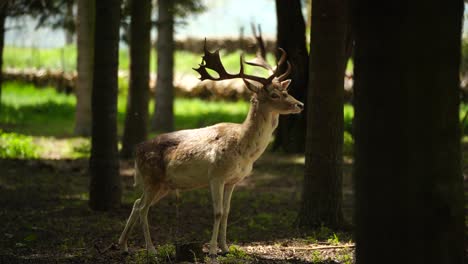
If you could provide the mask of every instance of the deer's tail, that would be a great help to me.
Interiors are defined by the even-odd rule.
[[[142,179],[140,171],[138,167],[138,165],[136,161],[135,160],[135,165],[134,165],[135,167],[134,182],[133,186],[136,187],[140,185],[141,185]]]

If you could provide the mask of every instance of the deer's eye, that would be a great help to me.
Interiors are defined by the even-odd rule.
[[[278,99],[281,97],[278,95],[279,94],[273,93],[269,96],[273,99]]]

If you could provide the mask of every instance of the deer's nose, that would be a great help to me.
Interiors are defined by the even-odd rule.
[[[304,109],[304,104],[299,102],[300,103],[296,103],[296,107],[302,110]]]

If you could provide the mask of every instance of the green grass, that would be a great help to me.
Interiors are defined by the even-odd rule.
[[[63,137],[72,135],[76,100],[74,95],[55,92],[55,88],[49,87],[38,89],[32,85],[13,82],[8,82],[4,84],[3,91],[2,106],[0,114],[0,124],[7,130],[13,130],[20,133],[34,135]],[[222,122],[242,122],[248,110],[248,103],[244,101],[232,102],[219,102],[205,101],[198,99],[193,99],[177,98],[175,101],[175,123],[176,129],[186,129],[200,127]],[[126,99],[124,94],[120,94],[118,100],[118,115],[119,131],[122,131],[124,121],[126,104]],[[152,112],[154,108],[151,104],[150,111]]]
[[[74,45],[61,48],[35,48],[7,46],[4,48],[3,61],[5,68],[25,68],[48,69],[70,71],[76,70],[77,53],[75,46]],[[198,54],[184,51],[176,51],[174,56],[175,62],[175,72],[179,74],[196,74],[192,68],[196,68],[201,61],[202,51]],[[234,72],[239,70],[239,56],[241,51],[228,54],[221,53],[222,60],[227,70]],[[124,70],[129,70],[129,53],[128,49],[119,49],[119,69]],[[150,66],[151,72],[156,72],[156,52],[152,49],[150,59]],[[270,53],[269,59],[272,63],[274,61],[273,57]],[[248,55],[246,59],[253,57],[253,55]],[[251,72],[251,69],[247,69],[247,72]]]
[[[39,151],[39,147],[33,143],[33,139],[31,137],[15,133],[6,133],[0,130],[0,158],[24,158],[22,159],[29,158],[37,158]]]

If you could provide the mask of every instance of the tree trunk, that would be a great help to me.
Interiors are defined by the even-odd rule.
[[[173,0],[158,0],[158,26],[157,49],[157,80],[155,100],[155,107],[154,116],[152,124],[152,130],[157,131],[166,132],[174,130],[174,118],[173,107],[174,95],[173,80],[174,54],[174,39],[173,35],[174,31],[174,19]]]
[[[133,156],[134,148],[136,144],[145,140],[147,136],[148,104],[149,88],[150,41],[151,17],[151,0],[145,0],[139,1],[131,0],[130,51],[130,81],[128,98],[127,103],[127,111],[123,136],[122,143],[121,157],[125,158],[129,158]]]
[[[289,89],[290,94],[300,101],[305,102],[307,95],[308,63],[308,53],[306,48],[305,31],[305,24],[301,9],[301,0],[276,0],[276,8],[278,24],[277,31],[277,46],[282,48],[287,52],[289,61],[293,67],[293,71],[289,77],[293,80]],[[304,153],[305,143],[306,117],[303,113],[302,115],[286,115],[280,116],[279,123],[276,133],[274,147],[276,149],[280,148],[286,152],[291,153]],[[306,109],[309,107],[305,104]],[[286,69],[284,65],[283,71]]]
[[[306,147],[306,159],[301,208],[299,216],[299,225],[306,228],[312,228],[322,225],[333,227],[339,227],[343,224],[342,205],[342,157],[344,120],[343,115],[344,74],[346,62],[345,49],[345,39],[347,28],[347,0],[313,0],[312,5],[312,15],[310,67],[309,91],[307,103],[309,107],[307,114],[308,121]]]
[[[6,3],[0,6],[0,109],[1,111],[2,103],[2,93],[3,75],[2,71],[3,67],[3,55],[4,45],[5,29],[6,13],[7,7],[7,3]]]
[[[92,115],[91,110],[91,94],[93,82],[94,40],[95,9],[94,0],[78,0],[77,29],[77,47],[78,51],[77,62],[77,70],[78,74],[76,90],[76,94],[77,100],[75,118],[75,134],[81,136],[89,136],[91,132]]]
[[[74,27],[73,24],[75,20],[74,18],[73,11],[74,0],[69,0],[67,1],[66,2],[66,8],[67,6],[65,21],[66,19],[66,24],[64,29],[65,33],[65,41],[66,45],[70,45],[73,44]],[[81,0],[77,0],[79,1]]]
[[[461,30],[463,10],[463,1],[395,1],[382,3],[368,0],[357,0],[354,8],[356,45],[354,65],[355,81],[355,166],[354,170],[356,201],[355,223],[356,227],[356,263],[417,263],[462,264],[464,256],[464,230],[463,180],[461,169],[459,114],[459,71]],[[383,96],[387,90],[392,90],[392,96]]]
[[[90,207],[95,210],[107,210],[120,205],[121,193],[121,184],[119,172],[119,165],[117,143],[117,92],[118,56],[120,11],[120,0],[100,0],[96,2],[95,46],[94,67],[94,76],[100,76],[93,79],[92,100],[92,111],[93,115],[92,136],[92,145],[90,161],[90,172],[91,176],[90,187]]]

